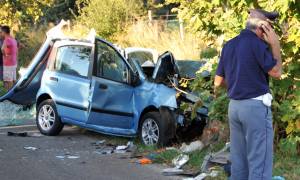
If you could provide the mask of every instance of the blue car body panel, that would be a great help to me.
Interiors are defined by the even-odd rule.
[[[137,134],[140,117],[144,109],[151,106],[157,108],[163,106],[171,108],[177,108],[176,95],[176,91],[162,84],[157,84],[143,79],[141,83],[138,87],[133,87],[127,84],[119,83],[95,77],[92,78],[93,80],[75,77],[68,75],[63,75],[56,72],[45,70],[41,87],[38,92],[37,97],[41,96],[43,94],[48,94],[56,103],[58,112],[63,122],[76,125],[104,133],[109,134],[127,136],[133,136]],[[104,83],[109,84],[105,93],[97,93],[98,89],[98,84],[95,79]],[[93,102],[98,111],[94,112],[88,101]],[[49,80],[52,77],[59,77],[58,82]],[[90,81],[93,81],[90,88]],[[63,84],[56,84],[61,82]]]

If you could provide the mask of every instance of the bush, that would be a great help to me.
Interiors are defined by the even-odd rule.
[[[85,3],[85,6],[79,10],[79,14],[80,14],[77,18],[77,22],[90,28],[95,28],[96,31],[101,37],[112,40],[115,33],[120,32],[124,30],[128,24],[130,24],[144,12],[142,7],[141,1],[137,0],[126,0],[128,1],[122,0],[81,0],[79,4]]]

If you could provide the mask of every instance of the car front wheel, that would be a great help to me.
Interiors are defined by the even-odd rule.
[[[36,119],[36,123],[39,130],[42,134],[50,136],[54,136],[59,134],[63,128],[64,124],[61,121],[58,115],[55,104],[52,99],[47,99],[38,105]]]
[[[143,116],[141,120],[140,127],[139,135],[142,142],[144,144],[148,146],[153,145],[159,145],[161,146],[166,145],[167,141],[167,137],[163,137],[165,136],[163,135],[166,130],[166,126],[164,126],[164,121],[161,119],[160,114],[159,112],[149,112]]]

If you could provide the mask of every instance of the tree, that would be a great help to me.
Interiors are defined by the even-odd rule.
[[[96,32],[101,36],[105,38],[112,39],[114,34],[124,30],[127,24],[129,24],[135,21],[135,18],[139,18],[138,17],[145,12],[144,11],[142,1],[138,0],[126,0],[128,1],[122,0],[83,0],[79,1],[80,4],[85,3],[84,7],[80,9],[79,14],[77,21],[81,24],[86,26],[89,28],[95,28]]]
[[[3,0],[1,1],[0,2],[0,24],[4,24],[8,25],[12,27],[16,30],[23,27],[26,24],[35,24],[40,18],[43,14],[46,8],[50,7],[54,2],[54,0],[28,0],[24,1],[24,0],[20,1],[12,0]]]

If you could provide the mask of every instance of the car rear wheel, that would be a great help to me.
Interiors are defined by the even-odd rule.
[[[167,141],[167,138],[163,136],[163,135],[166,130],[166,126],[164,126],[164,121],[161,119],[160,114],[159,112],[150,112],[148,113],[147,113],[142,117],[140,125],[139,136],[143,144],[144,144],[148,146],[153,145],[159,145],[161,146],[166,145]]]
[[[36,123],[39,130],[42,134],[51,136],[58,135],[61,131],[62,130],[64,125],[61,121],[58,115],[55,104],[52,99],[47,99],[38,105],[36,119]]]

